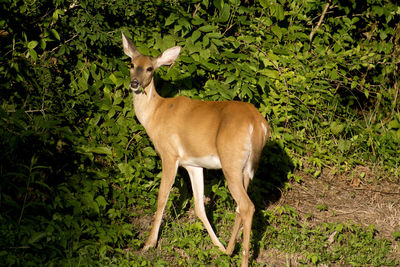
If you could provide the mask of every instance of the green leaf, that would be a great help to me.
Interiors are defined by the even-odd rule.
[[[285,16],[284,15],[284,10],[282,5],[278,4],[277,4],[276,8],[276,12],[275,17],[279,20],[281,21],[284,20]]]
[[[41,39],[40,42],[40,46],[42,50],[45,50],[46,46],[46,40],[45,39]]]
[[[35,232],[28,241],[28,244],[33,244],[39,241],[46,236],[46,232]]]
[[[167,18],[165,22],[165,26],[168,26],[175,22],[179,17],[176,13],[171,13],[169,17]]]
[[[30,41],[27,46],[28,48],[29,49],[33,49],[38,45],[38,41]]]
[[[208,59],[211,55],[211,51],[208,49],[204,49],[200,51],[200,56],[204,59]]]
[[[331,132],[335,135],[338,135],[339,134],[344,130],[345,126],[344,124],[339,123],[335,121],[331,123],[330,128]]]
[[[201,26],[198,30],[202,32],[210,32],[216,30],[217,30],[218,27],[213,25],[203,25],[205,26]]]
[[[145,156],[157,156],[157,154],[153,148],[151,147],[147,147],[142,150],[142,151]]]
[[[318,263],[319,259],[318,255],[314,254],[310,257],[311,259],[311,261],[314,265]]]
[[[107,202],[103,196],[99,196],[95,199],[99,207],[101,207],[105,208],[107,206]]]
[[[34,61],[38,60],[37,59],[37,52],[33,49],[29,49],[29,54]]]
[[[209,38],[216,38],[218,39],[222,37],[222,34],[219,32],[209,32],[211,33],[207,33],[206,36]]]
[[[79,93],[81,93],[87,90],[89,85],[88,84],[87,80],[83,77],[82,77],[78,79],[78,86],[80,90],[79,89]]]
[[[279,26],[275,25],[274,25],[271,27],[271,31],[277,36],[280,41],[282,37],[283,32],[282,34],[282,30]]]
[[[262,76],[258,79],[258,83],[262,89],[264,89],[267,81],[267,78]]]
[[[191,38],[193,42],[193,43],[200,38],[201,34],[202,33],[198,30],[195,30],[192,35]]]
[[[269,7],[268,2],[267,0],[260,0],[259,2],[262,7],[264,8],[268,8]]]
[[[365,97],[368,99],[369,97],[369,92],[370,94],[369,90],[365,89],[364,92]]]
[[[338,149],[342,152],[346,152],[350,150],[352,142],[350,140],[346,140],[340,139],[338,142]]]
[[[230,16],[231,10],[230,11],[230,6],[229,4],[225,4],[222,9],[219,19],[219,23],[220,22],[224,23],[227,22]]]
[[[351,89],[353,89],[357,87],[358,86],[358,82],[355,80],[353,80],[351,84]]]
[[[56,39],[59,40],[60,40],[60,36],[58,32],[54,29],[51,29],[51,32]]]
[[[213,43],[217,46],[224,46],[224,42],[218,39],[211,39],[212,43]]]
[[[116,86],[117,82],[117,78],[113,72],[109,77],[109,78]]]
[[[394,231],[393,236],[393,237],[396,241],[400,241],[400,231]]]
[[[400,129],[400,122],[398,120],[394,119],[395,120],[391,120],[388,124],[388,128],[391,129]]]
[[[224,0],[214,0],[213,3],[216,8],[221,11],[223,9],[224,5]]]
[[[112,155],[112,152],[110,148],[108,147],[94,147],[92,148],[87,148],[87,151],[89,152],[98,153],[96,154],[101,154]]]
[[[265,69],[260,70],[260,73],[268,77],[275,79],[280,79],[279,72],[275,70],[265,68]]]

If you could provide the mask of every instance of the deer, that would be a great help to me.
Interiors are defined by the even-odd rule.
[[[154,71],[162,66],[171,66],[177,59],[181,50],[181,46],[175,46],[166,50],[156,57],[142,55],[131,40],[122,32],[123,51],[131,59],[130,76],[130,88],[133,92],[133,104],[136,117],[145,129],[157,152],[161,159],[162,172],[155,215],[150,233],[142,249],[143,253],[157,244],[159,230],[168,197],[176,177],[178,166],[183,167],[188,172],[193,192],[195,207],[195,213],[202,222],[213,243],[221,252],[231,255],[235,247],[238,232],[243,225],[242,252],[242,259],[241,266],[248,266],[252,222],[255,207],[247,193],[247,188],[257,168],[263,148],[271,134],[269,125],[266,120],[256,108],[251,103],[236,101],[207,101],[197,100],[182,96],[166,98],[162,97],[157,93],[154,82]],[[203,168],[210,169],[221,169],[226,179],[228,188],[236,204],[235,217],[233,231],[226,249],[216,235],[206,215],[204,203],[204,185]]]

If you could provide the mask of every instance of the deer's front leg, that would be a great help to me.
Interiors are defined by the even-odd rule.
[[[162,219],[163,214],[168,198],[170,192],[175,179],[176,174],[178,166],[178,161],[166,158],[162,158],[162,175],[161,182],[158,194],[158,199],[157,210],[154,219],[151,232],[142,250],[142,251],[146,251],[150,248],[156,246],[157,242],[158,234]]]

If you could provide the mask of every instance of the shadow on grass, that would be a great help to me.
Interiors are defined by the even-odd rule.
[[[250,183],[248,193],[256,208],[253,220],[251,245],[253,253],[253,259],[257,258],[260,252],[260,242],[268,226],[265,217],[262,213],[267,207],[280,199],[282,190],[287,181],[288,173],[294,171],[294,164],[289,156],[277,141],[270,141],[264,147],[259,166],[254,178]],[[205,194],[210,200],[206,205],[207,216],[213,228],[217,233],[215,216],[218,211],[218,202],[223,202],[228,208],[233,210],[236,205],[229,192],[226,186],[224,187],[225,179],[221,170],[208,170],[204,169]],[[174,186],[178,188],[179,194],[174,201],[175,218],[177,219],[180,215],[185,214],[192,205],[188,204],[193,197],[190,180],[185,169],[180,168],[179,173]],[[233,254],[238,254],[241,246],[240,242],[237,242]],[[212,191],[213,185],[217,185],[219,193]],[[226,199],[221,199],[226,194]]]
[[[257,258],[260,252],[260,242],[268,226],[265,216],[262,212],[264,210],[270,205],[280,200],[283,188],[288,180],[288,174],[294,170],[294,165],[290,157],[281,145],[276,141],[270,141],[264,148],[261,158],[259,167],[253,180],[250,184],[248,190],[249,195],[256,207],[256,209],[253,220],[252,231],[252,239],[251,239],[253,255],[253,259]]]

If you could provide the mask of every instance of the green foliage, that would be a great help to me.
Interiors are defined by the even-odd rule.
[[[141,227],[132,223],[133,218],[151,214],[155,208],[161,169],[160,162],[143,128],[135,118],[129,86],[129,69],[121,48],[121,30],[133,39],[141,52],[155,56],[170,46],[181,45],[183,49],[178,62],[171,69],[160,69],[156,74],[158,91],[165,96],[183,95],[206,100],[237,99],[254,103],[272,124],[274,142],[269,144],[259,174],[262,182],[251,189],[260,208],[269,192],[285,188],[287,179],[302,180],[293,174],[293,168],[302,168],[304,163],[317,178],[324,166],[336,165],[339,169],[358,164],[378,164],[389,173],[387,179],[398,179],[400,134],[399,87],[398,73],[400,44],[399,6],[392,1],[376,0],[363,3],[334,1],[311,41],[308,36],[317,23],[325,3],[318,1],[260,1],[249,5],[237,0],[147,1],[120,0],[116,1],[34,1],[0,1],[1,16],[0,21],[0,147],[0,255],[5,265],[77,265],[85,261],[89,265],[161,265],[168,265],[171,257],[177,259],[176,264],[184,264],[187,259],[194,264],[230,265],[238,259],[224,256],[213,250],[203,250],[210,241],[199,223],[179,225],[167,221],[163,236],[167,241],[168,256],[155,254],[154,261],[131,252],[139,249],[144,239]],[[374,239],[367,230],[346,226],[343,235],[353,243],[349,244],[342,240],[335,253],[321,252],[310,245],[298,249],[307,249],[306,262],[316,264],[320,262],[342,262],[338,252],[349,255],[344,264],[392,264],[384,259],[388,241]],[[225,212],[234,208],[224,182],[215,182],[219,175],[212,172],[211,184],[207,185],[215,203],[214,223],[227,224],[233,217]],[[183,213],[191,195],[183,179],[179,176],[181,190],[172,191],[167,210],[175,209],[175,217]],[[355,247],[361,244],[379,248],[371,258],[363,259],[368,253]],[[328,229],[309,230],[316,240],[332,233]],[[271,245],[278,247],[289,241],[282,238]],[[174,247],[184,247],[187,257]],[[285,220],[283,213],[275,219]],[[271,229],[261,234],[268,236]]]

